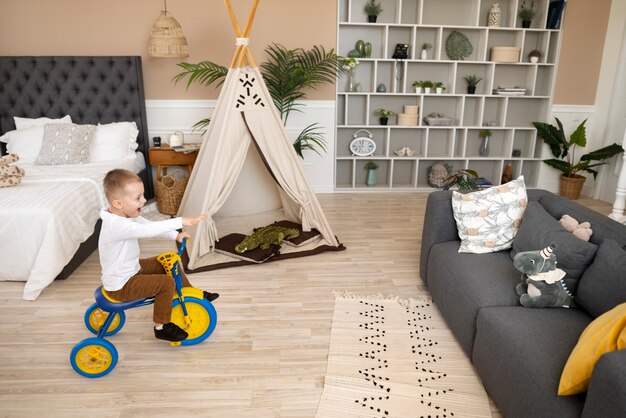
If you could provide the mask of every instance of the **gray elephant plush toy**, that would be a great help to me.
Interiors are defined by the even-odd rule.
[[[563,270],[556,268],[556,257],[553,252],[556,246],[553,242],[551,245],[541,250],[521,252],[517,253],[513,259],[513,263],[517,270],[522,273],[522,282],[516,286],[516,293],[520,298],[520,302],[523,306],[531,308],[558,307],[563,307],[568,308],[574,306],[573,297],[562,280],[566,274]]]

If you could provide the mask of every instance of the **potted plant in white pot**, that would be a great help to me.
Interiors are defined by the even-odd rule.
[[[531,51],[528,54],[529,61],[532,63],[537,63],[542,56],[542,53],[538,50],[535,49]]]
[[[438,94],[442,94],[445,89],[446,89],[443,83],[444,82],[436,82],[434,83],[433,84],[433,88],[435,88],[435,92]]]
[[[374,23],[377,21],[377,17],[382,11],[383,10],[380,2],[376,2],[376,0],[368,0],[364,7],[364,10],[368,17],[368,22],[370,23]]]
[[[432,44],[428,43],[423,43],[421,52],[420,57],[421,60],[426,60],[428,59],[428,55],[427,50],[432,48]]]
[[[578,199],[586,178],[586,177],[578,173],[586,172],[592,174],[595,181],[598,171],[593,168],[606,164],[606,160],[624,151],[623,147],[615,143],[583,155],[577,161],[575,154],[578,147],[586,147],[586,118],[570,136],[569,140],[566,139],[561,121],[556,117],[557,126],[542,122],[532,122],[536,129],[538,134],[550,148],[555,158],[543,160],[548,165],[562,172],[560,186],[560,194],[571,199]]]
[[[484,77],[479,77],[478,75],[474,74],[472,75],[468,75],[463,77],[464,80],[467,84],[467,94],[475,94],[477,84],[484,79],[482,78]]]
[[[426,94],[430,94],[432,89],[434,85],[432,81],[427,80],[422,82],[422,86],[424,89],[424,93]]]
[[[415,88],[415,92],[419,94],[423,93],[423,81],[414,81],[411,85]]]
[[[388,123],[388,118],[391,116],[395,115],[395,112],[387,109],[381,108],[380,108],[375,111],[376,114],[380,116],[380,124],[383,125],[387,125]]]

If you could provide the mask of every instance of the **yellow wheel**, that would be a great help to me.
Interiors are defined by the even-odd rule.
[[[192,345],[200,343],[210,336],[214,330],[217,322],[217,313],[211,302],[203,298],[201,299],[194,297],[185,297],[185,306],[189,315],[191,323],[188,327],[186,324],[182,307],[178,299],[174,300],[172,312],[171,321],[183,329],[189,334],[188,338],[181,342],[182,345]]]
[[[86,377],[95,378],[103,376],[107,374],[116,366],[118,359],[118,354],[113,344],[104,339],[92,337],[79,342],[72,350],[70,356],[70,361],[73,368],[76,372]]]
[[[103,311],[99,308],[97,304],[92,304],[85,313],[84,320],[86,326],[89,331],[97,335],[109,314],[114,314],[115,316],[104,336],[110,336],[116,334],[123,326],[125,322],[125,315],[123,311],[121,311],[115,314]]]

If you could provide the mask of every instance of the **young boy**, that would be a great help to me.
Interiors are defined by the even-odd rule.
[[[151,222],[140,216],[140,211],[146,202],[143,183],[137,175],[127,170],[115,169],[105,175],[103,185],[109,207],[101,210],[102,226],[99,239],[99,249],[103,287],[112,298],[122,301],[126,301],[155,296],[153,318],[155,325],[154,331],[156,338],[171,341],[181,341],[187,338],[187,332],[171,322],[172,299],[175,292],[175,282],[166,272],[156,257],[141,259],[138,238],[159,237],[175,239],[179,242],[191,236],[186,232],[177,233],[177,229],[198,224],[207,215],[200,215],[189,217],[179,217],[157,222]],[[217,299],[219,294],[204,291],[204,297],[210,301]],[[185,274],[181,269],[184,287],[191,286]]]

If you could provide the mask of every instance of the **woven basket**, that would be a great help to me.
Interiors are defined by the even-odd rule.
[[[173,175],[167,175],[157,178],[156,183],[156,198],[159,211],[164,214],[171,215],[176,215],[185,191],[188,181],[181,170],[177,170]],[[179,175],[179,180],[174,176]]]
[[[167,11],[162,11],[159,17],[153,26],[149,42],[149,55],[153,57],[189,57],[187,41],[180,25],[176,19]]]
[[[575,200],[579,198],[583,186],[586,180],[586,177],[578,175],[574,175],[574,177],[569,177],[562,175],[560,182],[560,195],[564,196],[572,200]]]

